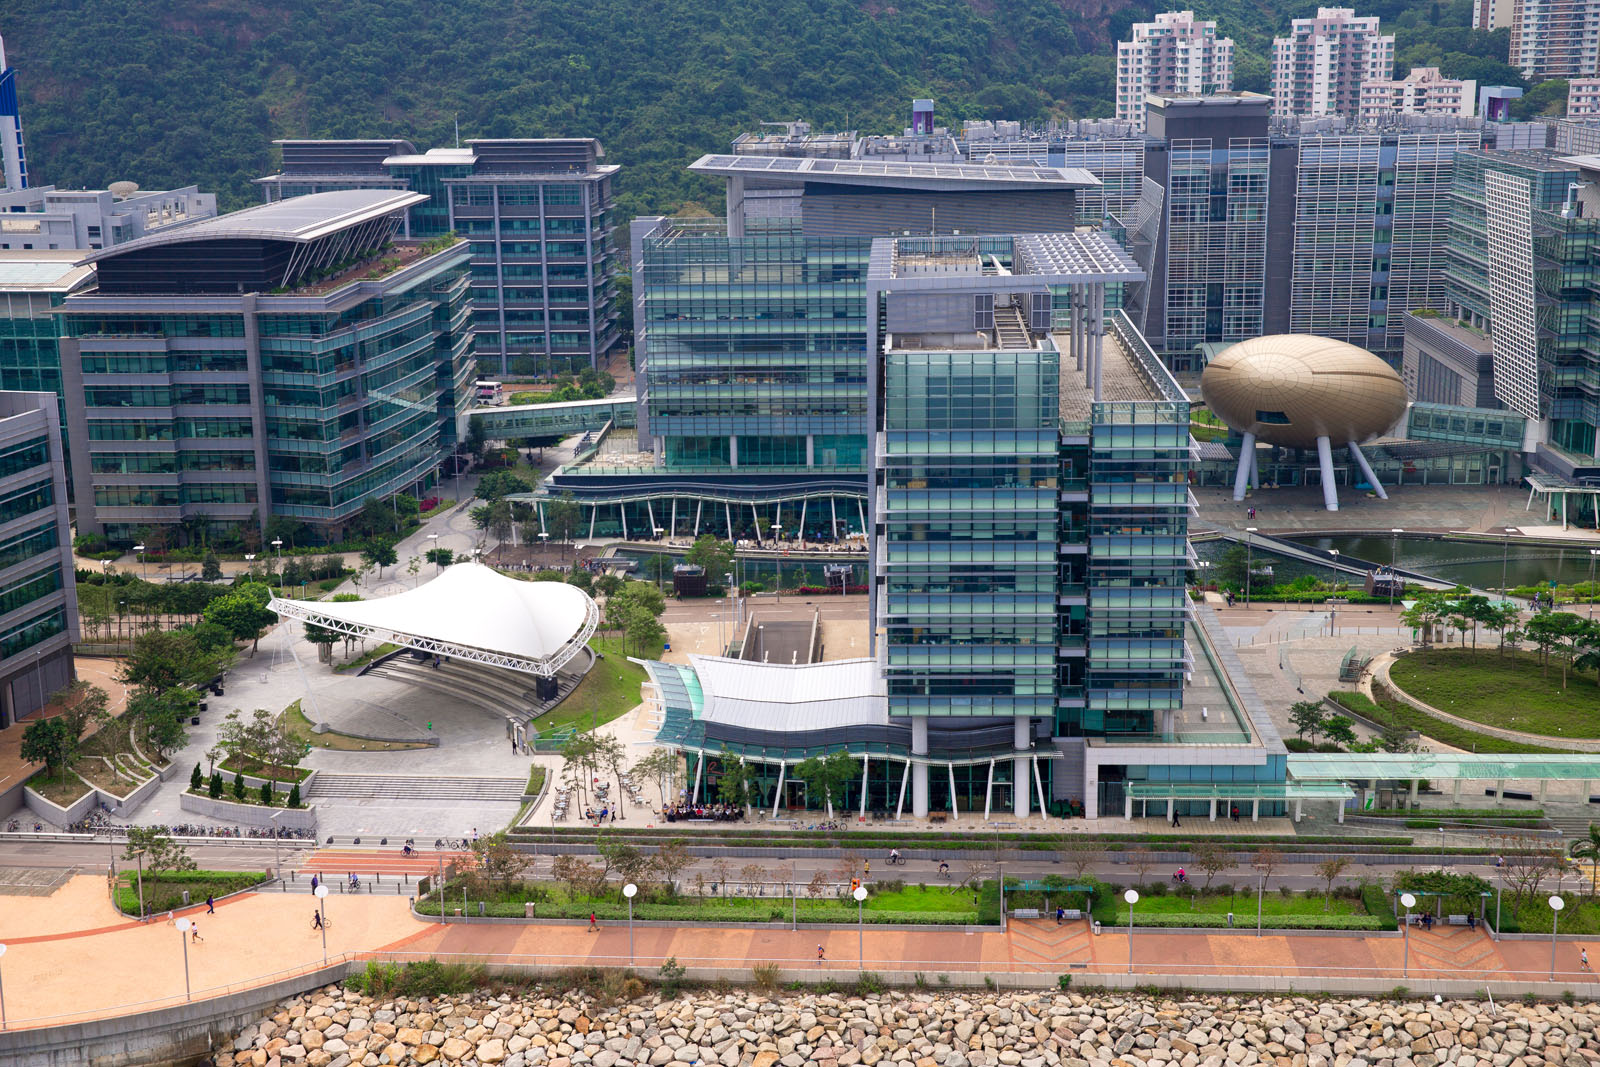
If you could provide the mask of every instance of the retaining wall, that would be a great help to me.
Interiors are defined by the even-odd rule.
[[[85,781],[88,792],[70,805],[65,807],[55,804],[30,787],[24,789],[25,805],[39,817],[57,825],[65,827],[81,819],[99,803],[102,793]],[[114,802],[120,803],[119,798],[112,798]]]
[[[180,796],[180,806],[182,810],[243,825],[269,828],[273,825],[272,816],[281,812],[276,824],[284,829],[316,831],[317,822],[316,811],[313,806],[300,809],[275,808],[197,796],[185,790]]]
[[[342,962],[304,974],[226,996],[141,1013],[45,1028],[0,1031],[0,1062],[10,1067],[73,1067],[88,1063],[103,1067],[141,1067],[199,1060],[220,1044],[229,1043],[244,1026],[257,1020],[281,999],[343,979],[351,970],[351,964]]]

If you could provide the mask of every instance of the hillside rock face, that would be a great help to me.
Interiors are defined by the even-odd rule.
[[[334,986],[287,1000],[212,1054],[213,1067],[336,1067],[425,1064],[548,1067],[845,1067],[904,1064],[913,1067],[1251,1067],[1600,1067],[1600,1004],[1501,1004],[1495,1012],[1487,1002],[1198,996],[1182,1000],[1115,995],[898,991],[866,996],[814,993],[764,995],[750,990],[604,1003],[584,994],[474,994],[417,999],[373,998]]]

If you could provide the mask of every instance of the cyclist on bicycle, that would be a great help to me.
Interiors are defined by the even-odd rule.
[[[898,849],[891,849],[889,853],[889,863],[894,864],[901,862],[902,857]]]
[[[948,876],[949,872],[949,863],[942,861],[939,866],[939,874],[942,876]]]

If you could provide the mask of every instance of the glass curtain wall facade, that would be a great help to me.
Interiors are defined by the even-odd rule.
[[[358,281],[323,295],[245,295],[235,298],[133,298],[90,294],[71,298],[62,306],[64,377],[84,398],[74,466],[80,499],[80,526],[121,542],[137,539],[144,528],[200,519],[214,528],[257,528],[272,514],[303,520],[323,539],[334,542],[368,497],[419,491],[435,481],[441,449],[449,448],[472,400],[472,363],[467,301],[467,249],[460,242],[376,282]]]
[[[699,223],[674,222],[645,241],[642,276],[634,280],[641,293],[647,342],[640,374],[648,367],[648,391],[641,399],[649,435],[654,439],[657,462],[669,472],[772,472],[865,473],[867,437],[866,386],[868,347],[864,279],[871,243],[868,238],[803,236],[792,221],[750,228],[743,238],[729,238],[720,219]]]
[[[885,542],[878,565],[883,575],[887,689],[890,716],[1051,717],[1054,713],[1057,634],[1056,599],[1058,351],[1047,337],[1038,348],[964,351],[889,350],[884,354],[882,487]],[[1082,644],[1081,622],[1069,640]]]
[[[1165,294],[1165,347],[1169,350],[1191,349],[1204,342],[1231,342],[1258,336],[1263,332],[1269,191],[1269,142],[1263,138],[1232,138],[1222,147],[1209,138],[1188,138],[1169,141],[1169,177],[1166,196],[1168,219]]]

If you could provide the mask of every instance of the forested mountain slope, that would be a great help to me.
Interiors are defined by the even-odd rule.
[[[807,118],[821,126],[883,133],[905,125],[912,96],[933,96],[941,123],[958,127],[961,117],[1057,118],[1110,115],[1114,42],[1135,21],[1172,6],[1119,0],[280,0],[11,0],[0,6],[0,30],[18,76],[34,181],[82,188],[130,178],[149,188],[198,182],[232,209],[258,200],[248,180],[275,169],[271,139],[301,136],[405,136],[424,148],[452,144],[455,121],[468,137],[595,135],[624,171],[619,190],[623,216],[718,200],[713,185],[684,173],[684,164],[761,120]],[[1466,30],[1468,0],[1439,5],[1380,0],[1357,8],[1395,20],[1402,68],[1410,61],[1443,62],[1449,74],[1521,84],[1504,64],[1505,37]],[[1265,90],[1271,36],[1296,16],[1314,13],[1315,0],[1220,0],[1200,15],[1218,18],[1239,43],[1239,87]]]

